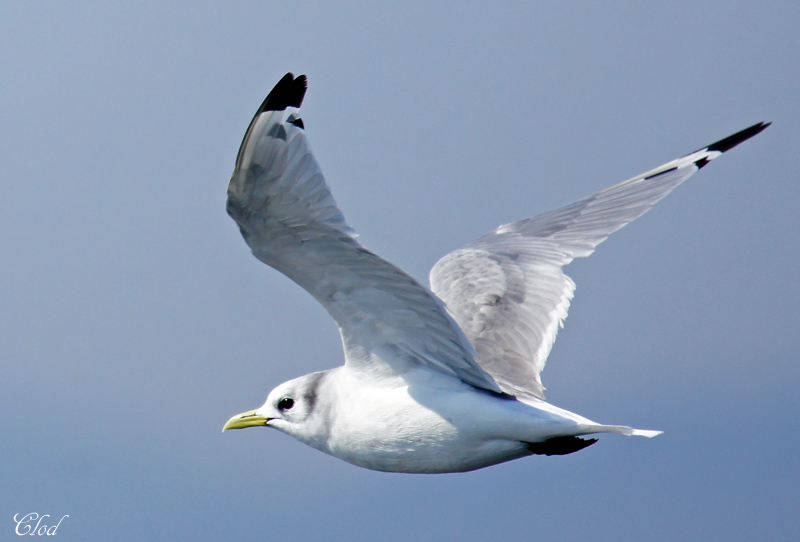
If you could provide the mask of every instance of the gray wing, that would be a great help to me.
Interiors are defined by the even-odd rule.
[[[716,143],[552,212],[503,226],[472,243],[447,255],[437,262],[430,273],[431,288],[444,302],[477,351],[481,365],[498,383],[505,392],[520,396],[544,398],[540,375],[558,331],[567,315],[575,284],[561,269],[575,258],[589,256],[599,244],[612,233],[640,216],[711,160],[766,128],[770,124],[760,123]]]
[[[497,392],[501,389],[475,360],[475,353],[469,341],[450,316],[439,299],[400,269],[360,246],[337,206],[307,143],[303,123],[297,112],[306,90],[306,77],[287,74],[275,87],[254,116],[242,143],[228,190],[227,208],[253,253],[258,259],[286,275],[314,296],[336,321],[343,339],[346,363],[379,377],[384,374],[401,374],[414,367],[425,366],[458,378],[474,386]]]

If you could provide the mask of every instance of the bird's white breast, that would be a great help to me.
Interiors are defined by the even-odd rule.
[[[308,443],[323,451],[351,463],[374,470],[401,472],[455,472],[472,470],[530,454],[522,439],[537,440],[537,435],[552,434],[553,427],[564,423],[564,419],[511,400],[480,391],[459,381],[425,370],[391,381],[378,382],[349,371],[346,367],[334,374],[329,389],[332,393],[330,424],[325,442]]]

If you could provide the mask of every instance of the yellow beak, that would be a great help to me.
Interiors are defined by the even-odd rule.
[[[230,429],[240,429],[255,426],[265,426],[269,419],[256,414],[256,410],[252,410],[237,415],[229,419],[223,427],[223,432]]]

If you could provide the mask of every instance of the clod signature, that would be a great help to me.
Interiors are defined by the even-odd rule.
[[[21,519],[17,519],[18,513],[14,515],[14,520],[17,525],[15,531],[17,535],[55,535],[58,528],[63,520],[70,515],[65,515],[55,524],[49,526],[43,523],[43,520],[50,517],[49,513],[40,515],[36,512],[32,512],[23,516]],[[32,522],[36,522],[34,527]]]

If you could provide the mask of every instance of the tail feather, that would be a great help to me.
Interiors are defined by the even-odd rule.
[[[614,433],[629,436],[640,436],[650,438],[654,437],[663,433],[664,431],[635,429],[627,426],[611,425],[599,425],[585,427],[586,431],[580,434],[612,433]]]
[[[659,435],[663,433],[663,431],[657,430],[650,430],[632,429],[630,435],[636,436],[640,436],[648,438],[652,438]]]
[[[659,435],[663,431],[635,429],[627,426],[594,424],[588,423],[579,426],[576,434],[552,437],[540,442],[524,442],[531,453],[538,455],[567,455],[581,450],[597,442],[597,438],[580,438],[580,436],[601,433],[614,433],[629,436],[640,436],[651,438]]]

